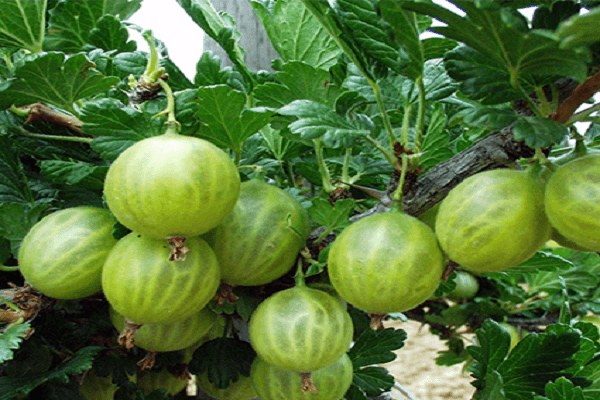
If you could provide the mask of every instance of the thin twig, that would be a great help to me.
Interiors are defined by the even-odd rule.
[[[397,382],[396,381],[393,388],[397,390],[405,396],[410,400],[418,400],[417,398],[401,385]]]
[[[34,103],[20,108],[18,109],[29,112],[25,125],[38,121],[46,122],[65,127],[77,133],[81,134],[83,133],[82,128],[83,122],[75,117],[58,111],[42,103]]]
[[[577,109],[597,92],[600,91],[600,72],[598,72],[576,87],[572,93],[559,107],[556,112],[551,115],[550,119],[560,123],[566,123]]]

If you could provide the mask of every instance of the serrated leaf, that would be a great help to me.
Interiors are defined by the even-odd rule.
[[[194,84],[197,86],[210,86],[225,83],[222,76],[226,73],[221,70],[221,58],[210,51],[206,51],[201,55],[200,59],[196,65],[196,73],[194,79]]]
[[[281,71],[275,73],[281,84],[272,82],[257,86],[253,93],[258,106],[274,108],[279,108],[284,106],[295,100],[304,99],[313,101],[324,104],[333,105],[340,93],[339,88],[331,83],[331,78],[328,72],[324,70],[316,68],[306,63],[297,61],[292,61],[281,65]]]
[[[483,126],[493,130],[499,130],[512,124],[520,117],[513,109],[505,108],[479,107],[481,108],[476,108],[471,112],[465,116],[464,121],[467,125]]]
[[[478,380],[474,382],[474,386],[480,388],[485,386],[484,380],[487,375],[498,368],[498,367],[504,360],[508,354],[510,349],[510,336],[508,332],[496,322],[488,318],[476,332],[478,345],[468,347],[467,350],[475,360],[471,367],[473,373],[473,377]]]
[[[32,203],[36,200],[28,184],[24,171],[23,166],[19,158],[16,150],[8,137],[0,137],[0,203]]]
[[[17,378],[11,378],[4,376],[0,377],[0,400],[9,400],[21,395],[25,395],[43,383],[52,380],[58,380],[64,383],[68,383],[70,379],[70,375],[76,375],[92,368],[92,361],[98,352],[104,349],[104,347],[92,346],[82,348],[65,361],[49,372]]]
[[[387,363],[396,359],[396,355],[393,351],[402,348],[407,337],[406,331],[399,329],[388,328],[376,331],[369,329],[365,330],[358,338],[348,353],[353,365],[354,370],[356,371],[363,367],[371,365]]]
[[[118,52],[132,52],[136,50],[137,46],[136,41],[129,41],[129,34],[127,29],[118,18],[111,15],[105,15],[97,22],[96,27],[90,31],[89,42],[91,45],[106,51],[115,50]]]
[[[561,377],[554,382],[550,382],[546,384],[545,389],[545,395],[548,400],[585,400],[583,389],[580,387],[576,387],[572,382],[565,378]]]
[[[247,83],[252,86],[252,80],[248,69],[244,61],[244,50],[237,44],[240,34],[236,29],[234,21],[226,14],[222,12],[218,13],[211,4],[209,0],[177,0],[178,4],[182,7],[195,23],[199,25],[209,37],[216,41],[225,51],[234,65],[238,67],[239,71],[243,74]]]
[[[196,104],[199,106],[196,115],[202,123],[198,131],[198,136],[210,141],[219,146],[225,148],[233,149],[237,151],[241,148],[244,141],[257,132],[269,122],[273,112],[263,108],[255,108],[251,109],[246,107],[246,95],[225,85],[216,85],[198,88]]]
[[[444,109],[441,103],[435,102],[430,120],[422,145],[422,150],[423,154],[421,158],[420,164],[427,169],[432,167],[452,157],[455,153],[449,148],[450,136],[446,129],[447,123],[447,117]]]
[[[592,382],[590,385],[584,388],[584,394],[586,400],[593,400],[597,399],[600,394],[600,359],[599,359],[592,362],[585,366],[577,373],[575,375],[576,378],[585,378]]]
[[[397,73],[402,73],[404,64],[400,59],[399,46],[392,40],[390,32],[386,29],[377,12],[374,2],[367,0],[337,0],[335,4],[336,15],[347,35],[352,37],[353,41],[362,52],[388,67]]]
[[[47,210],[48,205],[36,205],[32,207],[28,205],[14,203],[10,204],[5,203],[0,205],[0,236],[5,238],[10,241],[12,254],[16,256],[22,240],[34,224],[38,222],[42,217],[43,212]]]
[[[501,375],[496,371],[494,371],[486,377],[486,384],[482,391],[477,391],[474,397],[474,400],[506,400],[507,398],[505,395],[503,388],[503,380]]]
[[[357,386],[368,395],[373,396],[379,396],[382,392],[390,390],[394,385],[395,381],[394,377],[385,368],[379,367],[368,367],[357,370],[355,370],[353,376],[353,384]]]
[[[469,69],[477,71],[471,74],[472,80],[468,88],[473,91],[479,86],[490,87],[492,82],[483,74],[484,70],[494,71],[494,75],[499,87],[504,87],[503,91],[513,83],[518,81],[522,84],[535,82],[534,76],[544,76],[548,77],[558,75],[572,78],[577,81],[584,81],[586,74],[586,53],[560,49],[558,40],[553,37],[538,30],[527,30],[514,24],[514,18],[507,18],[507,13],[501,9],[479,7],[474,2],[466,0],[453,0],[452,2],[467,14],[463,17],[446,8],[428,1],[416,0],[409,0],[401,2],[403,8],[428,15],[444,22],[444,26],[433,27],[429,29],[448,38],[462,42],[470,47],[470,63],[466,62],[448,69],[450,76],[461,81],[461,74],[469,74]],[[500,103],[508,100],[495,96],[491,98],[483,89],[475,93],[486,99],[486,104]],[[464,59],[465,51],[461,49],[463,57],[458,57],[461,53],[454,53],[454,59]],[[485,66],[483,71],[477,68]]]
[[[104,98],[93,102],[87,102],[81,110],[80,117],[84,123],[82,127],[84,132],[93,136],[98,136],[91,143],[92,148],[98,152],[104,159],[113,160],[123,151],[137,141],[153,136],[164,133],[151,119],[151,115],[136,110],[130,107],[125,107],[116,99]]]
[[[438,38],[434,37],[425,39],[422,42],[424,57],[425,61],[435,59],[439,59],[443,58],[446,53],[455,48],[459,44],[455,41],[450,39],[444,38]]]
[[[420,31],[417,22],[417,14],[402,10],[400,2],[384,1],[380,1],[379,6],[382,19],[391,25],[395,41],[402,45],[402,49],[406,54],[406,61],[402,73],[410,78],[414,80],[423,74],[423,67],[426,60],[423,43],[420,40]]]
[[[542,148],[546,148],[556,143],[560,143],[568,133],[568,128],[564,125],[546,118],[538,117],[524,117],[522,116],[515,122],[513,135],[516,141],[524,141],[527,146],[531,148],[541,147]]]
[[[48,50],[55,50],[69,52],[76,52],[81,50],[83,46],[88,43],[92,30],[98,26],[98,22],[101,17],[108,14],[117,17],[121,20],[125,20],[141,7],[141,0],[86,0],[70,1],[62,0],[48,12],[50,13],[48,33],[43,47]]]
[[[277,111],[282,115],[299,117],[299,119],[291,123],[289,127],[292,132],[298,134],[303,139],[315,139],[322,138],[323,142],[329,147],[335,148],[342,147],[350,147],[354,145],[359,141],[361,137],[367,136],[374,128],[373,122],[367,117],[358,115],[355,120],[350,120],[336,114],[334,110],[323,104],[308,100],[296,100]]]
[[[18,349],[23,339],[28,336],[28,332],[31,328],[30,323],[25,323],[21,324],[13,325],[3,330],[0,330],[0,363],[3,363],[9,360],[12,360],[14,355],[14,350]]]
[[[566,21],[562,22],[556,32],[558,37],[560,40],[560,49],[569,49],[593,44],[600,41],[600,33],[597,28],[600,24],[600,6],[583,15],[574,15]]]
[[[26,49],[33,53],[42,51],[42,42],[44,37],[45,25],[46,0],[34,1],[26,0],[0,1],[0,47],[14,47]]]
[[[530,395],[530,393],[543,393],[544,387],[547,382],[555,380],[561,376],[571,376],[565,371],[576,363],[573,357],[579,348],[580,335],[574,328],[558,334],[553,333],[539,334],[531,333],[521,340],[506,360],[499,365],[496,369],[502,376],[505,382],[504,389],[508,398],[517,398]],[[537,372],[531,375],[532,370]]]
[[[302,2],[294,0],[290,1],[277,1],[271,11],[262,2],[254,0],[252,4],[254,10],[261,21],[274,48],[284,61],[301,61],[319,69],[327,69],[335,63],[337,58],[342,52],[334,40],[319,22],[306,8]]]
[[[202,345],[194,352],[192,360],[190,361],[188,369],[190,373],[198,375],[207,370],[207,375],[209,382],[213,383],[217,388],[224,389],[239,379],[240,375],[246,376],[250,376],[250,368],[255,357],[256,353],[251,346],[250,343],[231,338],[218,338],[209,341]]]
[[[34,55],[15,71],[15,78],[5,82],[5,86],[0,93],[0,109],[6,109],[12,105],[19,106],[40,102],[71,110],[75,101],[107,91],[121,80],[116,77],[106,77],[94,68],[96,66],[82,53],[76,54],[66,58],[65,53],[51,52]]]
[[[350,225],[349,217],[357,204],[351,199],[343,199],[338,201],[332,206],[327,199],[317,197],[312,200],[312,205],[308,210],[311,221],[317,225],[326,227],[326,230],[340,233],[346,226]]]
[[[52,160],[44,160],[40,163],[41,173],[53,182],[58,183],[63,183],[69,185],[76,185],[81,183],[81,186],[101,190],[103,187],[104,178],[108,170],[108,166],[100,166],[89,163],[83,162]]]

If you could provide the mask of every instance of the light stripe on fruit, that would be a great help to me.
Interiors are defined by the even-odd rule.
[[[241,184],[240,197],[232,213],[228,215],[223,223],[204,236],[215,252],[218,258],[223,282],[233,285],[249,286],[266,284],[284,275],[293,265],[298,253],[305,243],[309,228],[306,212],[293,197],[277,187],[260,181],[252,180]]]
[[[354,306],[363,310],[374,313],[402,312],[413,308],[430,298],[440,283],[444,268],[443,257],[434,234],[427,225],[415,218],[401,213],[390,212],[364,218],[348,227],[337,237],[330,250],[328,258],[328,271],[331,282],[341,297]]]
[[[120,154],[110,167],[105,180],[104,191],[109,208],[122,224],[132,230],[150,237],[158,239],[173,236],[196,236],[204,233],[218,225],[231,211],[238,198],[240,181],[238,171],[230,157],[219,148],[204,140],[171,133],[145,139],[138,142]]]
[[[204,307],[213,297],[219,285],[220,275],[216,257],[206,242],[198,237],[187,238],[186,245],[190,250],[185,261],[168,262],[171,252],[167,241],[148,238],[133,232],[121,239],[111,251],[105,263],[102,274],[102,288],[109,302],[117,312],[137,323],[169,324],[187,318]]]
[[[73,299],[86,297],[101,291],[101,279],[102,267],[111,249],[118,242],[111,236],[115,221],[108,210],[90,207],[74,207],[55,212],[45,217],[31,228],[25,237],[20,248],[18,258],[21,273],[31,285],[49,297],[60,299]]]
[[[558,169],[549,179],[546,186],[545,199],[545,209],[552,226],[563,236],[579,247],[600,252],[600,155],[592,154],[569,162]]]
[[[210,330],[214,324],[217,318],[217,314],[213,312],[207,307],[183,320],[177,321],[171,324],[144,324],[134,333],[135,345],[148,351],[167,352],[181,350],[187,348],[200,341]],[[121,315],[111,308],[110,316],[114,326],[121,333],[125,328],[125,318]]]
[[[250,341],[257,354],[271,364],[284,369],[302,372],[310,372],[331,364],[348,350],[353,334],[353,328],[351,318],[338,300],[321,291],[304,287],[295,287],[274,294],[260,304],[251,317],[249,328]]]
[[[451,259],[468,270],[479,272],[498,271],[521,264],[533,256],[544,244],[550,236],[551,228],[544,211],[544,196],[542,184],[528,172],[504,169],[478,173],[466,179],[453,189],[441,203],[436,220],[435,231],[441,246]]]
[[[293,371],[287,371],[269,364],[258,356],[253,363],[251,370],[251,378],[255,389],[261,400],[338,400],[342,398],[352,383],[353,373],[352,363],[348,355],[344,354],[336,361],[328,366],[312,372],[310,377],[318,393],[308,392],[303,394],[300,374]]]

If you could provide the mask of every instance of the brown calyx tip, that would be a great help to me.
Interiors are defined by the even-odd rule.
[[[223,305],[226,301],[230,304],[234,305],[239,298],[238,296],[233,293],[233,286],[226,283],[222,283],[220,289],[219,293],[212,298],[217,301],[219,305]]]
[[[382,330],[384,329],[383,320],[387,314],[371,313],[370,312],[369,316],[371,319],[370,328],[376,331],[378,330]]]
[[[314,385],[312,381],[311,374],[310,372],[306,373],[300,373],[301,380],[302,384],[302,391],[305,395],[308,392],[318,393],[317,389]]]
[[[128,349],[135,347],[135,342],[134,338],[135,334],[139,328],[141,328],[143,324],[139,324],[132,321],[126,318],[125,323],[125,328],[121,333],[118,338],[118,345],[124,346]]]
[[[186,257],[190,250],[185,246],[186,237],[182,236],[172,236],[167,238],[168,242],[171,247],[171,255],[168,261],[185,261]]]
[[[143,359],[138,362],[137,365],[142,370],[148,370],[153,368],[155,364],[155,359],[157,352],[153,351],[148,351]]]

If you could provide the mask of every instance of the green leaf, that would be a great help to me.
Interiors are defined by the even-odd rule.
[[[514,138],[518,141],[524,141],[527,146],[531,148],[541,147],[542,148],[546,148],[556,143],[560,143],[564,137],[568,134],[568,128],[564,125],[546,118],[538,117],[520,117],[516,122],[514,126]]]
[[[502,377],[497,371],[493,371],[492,373],[488,375],[486,379],[486,384],[482,391],[477,391],[474,397],[474,400],[506,400],[507,398],[505,395],[503,388],[503,382]]]
[[[281,70],[275,74],[281,83],[268,82],[255,88],[253,94],[256,100],[258,106],[270,107],[276,109],[284,106],[295,100],[305,99],[310,100],[324,104],[328,104],[332,105],[339,95],[339,88],[331,83],[331,76],[325,71],[314,67],[303,62],[295,61],[285,63],[281,66]]]
[[[95,28],[99,27],[98,22],[103,16],[108,14],[117,17],[121,20],[126,20],[141,7],[141,0],[80,0],[76,1],[64,0],[60,0],[56,6],[49,11],[50,16],[49,21],[48,33],[44,45],[44,49],[62,51],[72,53],[80,51],[90,41],[90,37]]]
[[[42,374],[30,375],[18,378],[11,378],[4,376],[0,377],[0,400],[10,400],[20,395],[25,395],[43,383],[52,380],[58,380],[64,383],[68,383],[70,379],[70,375],[77,375],[92,368],[92,361],[98,352],[104,349],[105,347],[91,346],[82,348],[65,361],[57,366],[55,369]]]
[[[317,197],[312,200],[312,205],[308,210],[311,221],[318,226],[324,226],[328,232],[332,232],[339,233],[346,227],[350,225],[349,218],[357,204],[351,199],[343,199],[338,201],[332,206],[329,201],[323,198]]]
[[[252,5],[254,10],[261,21],[269,38],[275,49],[284,61],[302,61],[318,69],[327,69],[336,63],[337,59],[342,52],[328,32],[306,8],[302,2],[295,0],[276,1],[272,11],[268,9],[264,2],[253,0]]]
[[[402,45],[402,49],[406,54],[407,61],[402,73],[413,80],[414,80],[423,74],[423,68],[425,60],[424,43],[420,41],[420,33],[417,21],[417,14],[402,10],[400,2],[382,1],[379,4],[382,19],[391,25],[395,41]]]
[[[395,381],[394,377],[385,368],[379,367],[368,367],[357,370],[355,370],[353,376],[353,385],[355,385],[363,392],[370,396],[379,396],[382,392],[390,390],[394,385]]]
[[[387,363],[396,359],[396,355],[393,351],[402,348],[407,337],[405,330],[398,330],[391,328],[375,331],[371,329],[364,330],[348,353],[348,355],[352,361],[354,370],[356,371],[363,367],[371,365]]]
[[[244,50],[237,44],[240,34],[235,28],[235,23],[230,16],[222,12],[217,13],[209,0],[176,0],[179,4],[193,20],[197,24],[202,28],[207,35],[218,43],[225,51],[234,65],[238,67],[239,71],[243,74],[247,83],[252,86],[252,79],[249,71],[244,61]]]
[[[11,244],[11,253],[16,256],[22,240],[34,224],[38,222],[41,218],[43,213],[48,207],[47,205],[38,205],[31,207],[16,203],[8,204],[0,204],[0,236],[9,240]]]
[[[493,130],[499,130],[512,124],[520,117],[512,108],[502,108],[480,107],[475,109],[464,117],[464,122],[469,125],[483,126]]]
[[[5,86],[0,89],[0,109],[9,108],[12,104],[19,106],[40,102],[68,110],[72,109],[75,101],[107,91],[121,80],[116,77],[105,77],[95,69],[95,65],[82,53],[73,55],[66,59],[65,53],[50,52],[34,55],[16,70],[15,78],[5,82]]]
[[[600,359],[599,359],[592,362],[585,366],[577,373],[575,375],[576,378],[585,378],[591,381],[591,385],[585,387],[584,392],[586,400],[596,400],[600,394]]]
[[[224,389],[239,379],[239,375],[250,376],[250,368],[255,357],[256,353],[248,342],[243,341],[231,338],[218,338],[209,341],[198,348],[194,353],[188,368],[191,373],[197,375],[202,374],[206,369],[209,382],[213,383],[217,388]]]
[[[425,61],[433,59],[443,58],[446,53],[455,48],[458,44],[456,41],[445,38],[440,38],[435,37],[431,38],[423,39],[422,43]]]
[[[501,74],[494,77],[504,83],[519,82],[534,82],[533,76],[550,76],[559,75],[571,78],[580,82],[584,80],[587,72],[586,62],[587,54],[559,48],[559,41],[539,30],[515,29],[514,18],[507,18],[507,12],[498,9],[478,7],[474,2],[466,0],[453,0],[452,2],[467,14],[464,18],[446,8],[428,1],[416,0],[401,1],[403,8],[428,15],[446,24],[442,26],[433,27],[429,29],[448,38],[462,42],[480,54],[479,61],[486,60],[485,65]]]
[[[388,67],[397,73],[402,73],[404,65],[400,58],[399,46],[393,41],[390,33],[385,26],[378,14],[374,2],[367,0],[337,0],[335,4],[338,19],[347,36],[352,38],[352,40],[362,53],[369,56]]]
[[[29,323],[12,325],[0,331],[0,364],[13,359],[14,354],[14,350],[18,349],[24,338],[28,336],[28,332],[31,328]]]
[[[373,122],[365,115],[358,114],[354,120],[350,120],[336,114],[334,110],[323,104],[308,100],[296,100],[286,106],[278,110],[278,114],[298,117],[300,118],[289,125],[290,130],[294,133],[299,134],[302,139],[314,139],[321,138],[326,146],[334,148],[345,147],[350,147],[359,142],[360,138],[368,135],[374,128]]]
[[[521,340],[508,357],[497,369],[504,379],[504,389],[508,398],[516,398],[530,395],[531,392],[542,394],[546,383],[555,380],[561,376],[570,376],[564,372],[576,362],[572,358],[579,348],[580,335],[574,328],[559,334],[552,333],[540,334],[531,333]],[[535,374],[530,373],[535,370]]]
[[[581,46],[591,45],[600,41],[600,34],[598,27],[600,24],[600,6],[591,10],[589,13],[581,15],[575,15],[561,23],[556,33],[560,41],[560,49],[569,49]]]
[[[45,17],[47,2],[46,0],[33,1],[27,0],[14,0],[0,2],[0,47],[13,47],[26,49],[33,53],[41,52],[42,48],[42,42],[44,38],[45,24]]]
[[[0,136],[0,203],[32,203],[36,200],[31,190],[24,172],[23,166],[19,158],[18,153],[12,144],[9,138],[4,136]]]
[[[148,60],[148,53],[140,51],[136,51],[131,53],[120,53],[114,56],[113,62],[116,69],[120,74],[120,76],[127,77],[132,74],[137,80],[143,74],[146,68]],[[169,77],[169,84],[173,91],[180,91],[186,89],[193,88],[194,86],[174,63],[170,59],[164,56],[159,59],[159,65],[164,68]]]
[[[43,160],[40,165],[41,169],[41,173],[53,182],[70,185],[78,185],[90,188],[101,190],[103,187],[104,178],[108,170],[108,166],[100,166],[89,163],[83,162],[52,160]]]
[[[94,28],[90,31],[89,42],[91,45],[102,49],[106,51],[113,50],[117,50],[117,52],[132,52],[136,50],[137,46],[136,41],[128,41],[129,38],[129,34],[127,29],[119,19],[111,15],[106,15],[100,19]]]
[[[198,110],[196,115],[202,123],[197,135],[221,147],[230,149],[239,150],[246,139],[257,132],[269,122],[273,112],[263,108],[255,108],[251,109],[246,107],[246,96],[241,92],[237,91],[226,85],[217,85],[198,88],[197,97]]]
[[[488,318],[476,332],[478,345],[468,347],[467,350],[475,360],[471,367],[473,377],[477,379],[473,384],[476,388],[481,388],[485,386],[485,378],[501,364],[509,353],[510,347],[510,336],[508,332],[496,322]]]
[[[545,387],[545,395],[548,400],[585,400],[586,398],[584,395],[583,389],[581,387],[577,387],[570,381],[564,377],[560,377],[554,382],[548,382]]]
[[[419,163],[427,169],[432,167],[452,157],[454,153],[449,147],[450,137],[446,128],[447,124],[447,117],[444,109],[441,103],[437,102],[434,105],[432,114],[426,134],[422,144],[422,150],[423,154]]]
[[[163,133],[149,114],[142,113],[130,107],[125,107],[116,99],[104,98],[93,102],[86,103],[81,110],[80,118],[84,123],[82,128],[85,133],[98,137],[92,141],[91,145],[104,159],[113,160],[123,151],[137,141]]]

